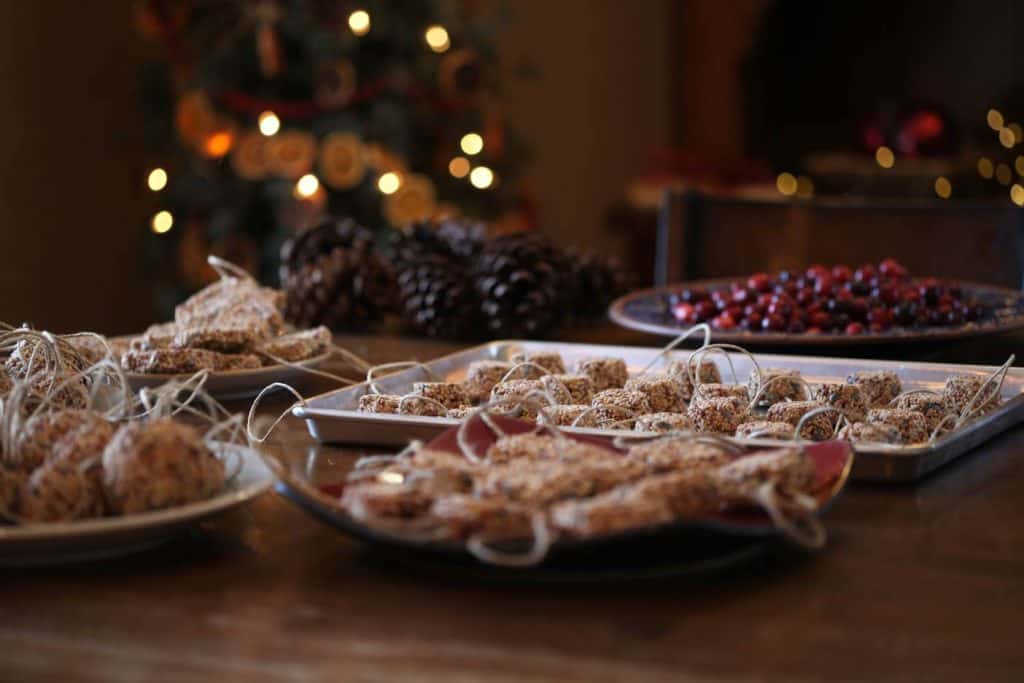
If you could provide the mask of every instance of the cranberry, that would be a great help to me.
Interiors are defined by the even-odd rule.
[[[874,266],[870,264],[862,264],[854,273],[854,279],[859,282],[866,282],[876,276],[876,270]]]
[[[878,333],[883,332],[888,328],[879,323],[869,323],[868,329],[873,333]]]
[[[765,316],[762,322],[762,327],[764,330],[775,331],[783,331],[786,327],[786,321],[782,316],[774,313],[770,313]]]
[[[695,309],[693,305],[688,303],[679,303],[672,307],[673,316],[681,322],[688,323],[692,321],[695,317]]]
[[[870,288],[865,282],[859,281],[854,281],[849,283],[848,284],[848,289],[857,296],[866,296],[870,292]]]
[[[785,283],[789,281],[794,278],[793,274],[790,270],[783,269],[778,272],[776,276],[776,281]]]
[[[831,313],[837,313],[846,311],[847,307],[846,302],[835,298],[829,298],[825,303],[825,310]]]
[[[743,307],[738,304],[731,304],[725,308],[724,313],[729,315],[735,320],[741,319],[742,315]]]
[[[797,303],[803,306],[807,306],[813,302],[815,296],[813,290],[807,287],[805,287],[798,290],[795,296],[795,299]]]
[[[827,294],[833,290],[833,282],[830,274],[824,274],[815,282],[814,291],[818,294]]]
[[[833,316],[833,326],[840,329],[844,329],[851,323],[851,319],[849,315],[845,313],[839,313]]]
[[[808,313],[811,314],[823,311],[825,306],[819,301],[814,301],[805,307]]]
[[[892,258],[886,258],[878,265],[878,272],[883,275],[890,276],[897,278],[902,278],[906,276],[908,271],[905,267],[896,260]]]
[[[956,309],[952,309],[947,315],[947,322],[951,325],[958,325],[964,323],[964,315],[960,310]]]
[[[952,296],[947,293],[944,293],[939,296],[936,303],[940,306],[953,306],[956,301]]]
[[[848,302],[854,300],[854,294],[849,290],[844,288],[836,291],[835,298],[840,301]]]
[[[869,309],[868,303],[865,298],[861,297],[851,300],[846,307],[850,315],[853,320],[862,321],[866,319]]]
[[[764,314],[765,307],[759,304],[753,303],[745,306],[743,310],[743,315],[746,317],[757,314],[760,315]]]
[[[799,320],[791,320],[787,328],[788,332],[793,333],[801,333],[805,331],[806,327],[804,323]]]
[[[752,330],[756,330],[761,328],[763,317],[762,313],[754,312],[746,316],[741,323],[744,329]]]
[[[846,334],[851,335],[858,335],[864,333],[864,327],[862,323],[856,322],[850,322],[845,326],[844,330]]]
[[[830,274],[830,270],[822,264],[814,264],[805,270],[805,277],[811,280],[816,280],[822,277]]]
[[[885,308],[873,308],[868,314],[867,319],[869,323],[876,323],[885,327],[888,327],[891,323],[891,312]]]
[[[905,287],[900,294],[900,299],[905,302],[918,302],[921,298],[920,291],[915,287]]]
[[[892,305],[896,303],[899,299],[896,288],[891,285],[887,284],[877,287],[877,293],[873,292],[871,293],[886,304]]]
[[[808,320],[810,326],[825,329],[831,327],[832,323],[832,318],[829,314],[822,311],[809,313]]]
[[[695,307],[696,320],[699,322],[707,321],[716,315],[717,311],[715,304],[710,301],[704,300],[706,301],[700,301]]]
[[[758,295],[757,302],[759,305],[766,306],[773,302],[774,298],[774,295],[766,293]]]
[[[834,280],[839,283],[845,283],[851,280],[853,276],[851,268],[845,265],[837,265],[832,268],[831,275]]]
[[[793,311],[792,305],[787,301],[781,299],[770,304],[767,309],[768,315],[776,314],[787,319]]]
[[[810,334],[818,334],[822,333],[822,328],[811,326],[811,327],[806,328],[805,333]]]
[[[747,288],[760,292],[765,292],[770,291],[772,284],[770,277],[765,273],[756,273],[748,278],[746,284]]]
[[[736,327],[735,319],[727,312],[725,312],[714,318],[711,322],[712,327],[719,329],[726,330],[732,329]]]
[[[756,293],[753,289],[740,288],[742,289],[737,289],[732,292],[732,301],[738,303],[743,304],[756,299]]]

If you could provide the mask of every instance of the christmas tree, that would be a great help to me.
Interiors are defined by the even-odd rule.
[[[327,213],[349,216],[381,233],[422,220],[464,216],[506,226],[532,223],[530,207],[517,182],[528,152],[502,115],[494,34],[501,16],[471,1],[340,0],[219,1],[143,0],[134,7],[138,31],[155,46],[156,58],[145,67],[142,92],[153,164],[146,181],[154,196],[151,254],[162,275],[161,304],[165,309],[213,277],[204,264],[209,252],[239,263],[268,282],[275,282],[280,244]]]

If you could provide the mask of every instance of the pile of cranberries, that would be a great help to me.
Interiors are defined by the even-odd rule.
[[[893,327],[918,328],[938,326],[954,326],[979,320],[986,314],[985,308],[973,301],[965,300],[958,285],[931,278],[911,279],[906,268],[894,259],[888,258],[876,265],[866,264],[854,269],[842,264],[832,267],[813,265],[804,272],[784,270],[772,276],[766,273],[757,273],[726,287],[709,290],[695,287],[673,293],[668,297],[672,313],[679,322],[688,325],[706,322],[716,329],[802,333],[835,333],[851,335],[883,332]]]

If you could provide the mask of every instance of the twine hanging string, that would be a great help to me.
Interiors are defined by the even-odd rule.
[[[639,374],[640,377],[648,375],[653,368],[660,362],[668,357],[669,353],[697,332],[703,333],[703,341],[699,349],[707,347],[710,343],[711,337],[711,327],[705,323],[701,323],[690,328],[682,333],[664,346],[654,358],[643,368]],[[694,352],[691,352],[691,357]]]
[[[761,369],[754,355],[747,350],[737,345],[721,343],[704,346],[694,351],[687,360],[687,370],[693,389],[694,396],[698,395],[698,389],[703,382],[700,371],[704,360],[708,353],[718,353],[723,355],[728,363],[734,384],[740,384],[732,359],[729,353],[730,350],[746,356],[751,362],[755,380],[755,386],[759,391],[761,384]]]
[[[760,381],[760,370],[757,376],[759,385],[750,401],[748,405],[748,412],[752,410],[759,405],[765,394],[768,388],[774,384],[781,384],[785,382],[798,385],[803,390],[805,400],[812,400],[813,394],[812,386],[801,376],[791,376],[781,375],[770,378],[762,383]]]

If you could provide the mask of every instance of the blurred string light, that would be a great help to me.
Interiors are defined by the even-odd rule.
[[[798,182],[796,178],[792,173],[784,172],[777,176],[776,184],[778,191],[785,196],[791,196],[797,193],[798,187]]]
[[[357,36],[362,36],[368,33],[371,27],[371,22],[369,13],[361,9],[352,12],[348,18],[348,25],[353,34]]]
[[[998,138],[999,136],[999,142],[1006,148],[1011,148],[1015,145],[1016,138],[1013,131],[1008,127],[1004,127],[999,130]]]
[[[895,156],[892,150],[886,146],[881,146],[876,149],[875,157],[877,164],[884,169],[889,169],[894,166]]]
[[[312,174],[305,174],[296,182],[295,191],[298,196],[302,198],[310,198],[316,194],[320,187],[320,183],[317,177]]]
[[[801,175],[797,177],[796,196],[804,199],[813,197],[814,191],[814,185],[810,178]]]
[[[996,131],[1001,130],[1004,124],[1004,119],[1002,114],[997,109],[990,109],[987,113],[986,120],[990,128]]]
[[[263,111],[258,117],[258,126],[261,133],[265,136],[269,137],[275,135],[280,129],[280,119],[271,111]]]
[[[470,181],[472,185],[478,189],[486,189],[492,186],[494,179],[494,174],[487,166],[478,166],[471,171],[470,176]]]
[[[474,155],[478,154],[483,150],[484,142],[482,136],[474,132],[464,134],[460,141],[460,146],[463,152],[468,155]]]
[[[167,172],[162,168],[157,167],[153,169],[148,175],[147,180],[147,186],[151,191],[158,192],[166,187],[168,180]]]
[[[432,51],[436,53],[442,53],[447,51],[450,47],[450,40],[449,35],[446,29],[439,25],[432,25],[425,30],[424,37],[426,42]]]
[[[943,199],[947,199],[951,196],[952,190],[951,182],[945,176],[939,176],[934,183],[934,189],[937,196]]]
[[[173,227],[173,217],[171,213],[165,209],[155,214],[151,221],[151,226],[154,233],[159,234],[167,233]]]
[[[994,166],[992,161],[986,157],[981,157],[978,162],[977,169],[980,176],[985,179],[992,179],[994,172]]]
[[[1008,186],[1012,179],[1012,173],[1010,168],[1006,163],[1001,163],[996,167],[995,176],[997,181],[1004,186]]]
[[[222,157],[229,152],[233,144],[233,135],[228,131],[219,131],[210,135],[204,142],[203,148],[206,155],[212,158]]]
[[[1015,161],[1015,168],[1017,172],[1020,176],[1024,177],[1024,155],[1018,155]]]
[[[394,194],[401,186],[401,178],[396,172],[386,172],[379,177],[377,184],[379,191],[387,195]]]
[[[454,177],[459,179],[464,178],[470,173],[470,168],[471,166],[469,160],[464,157],[459,156],[452,159],[448,166],[449,173]]]
[[[1010,190],[1010,198],[1013,203],[1020,207],[1024,207],[1024,186],[1015,183]]]
[[[1024,139],[1024,128],[1018,123],[1010,123],[1006,128],[1010,130],[1014,137],[1014,144],[1020,144]]]

